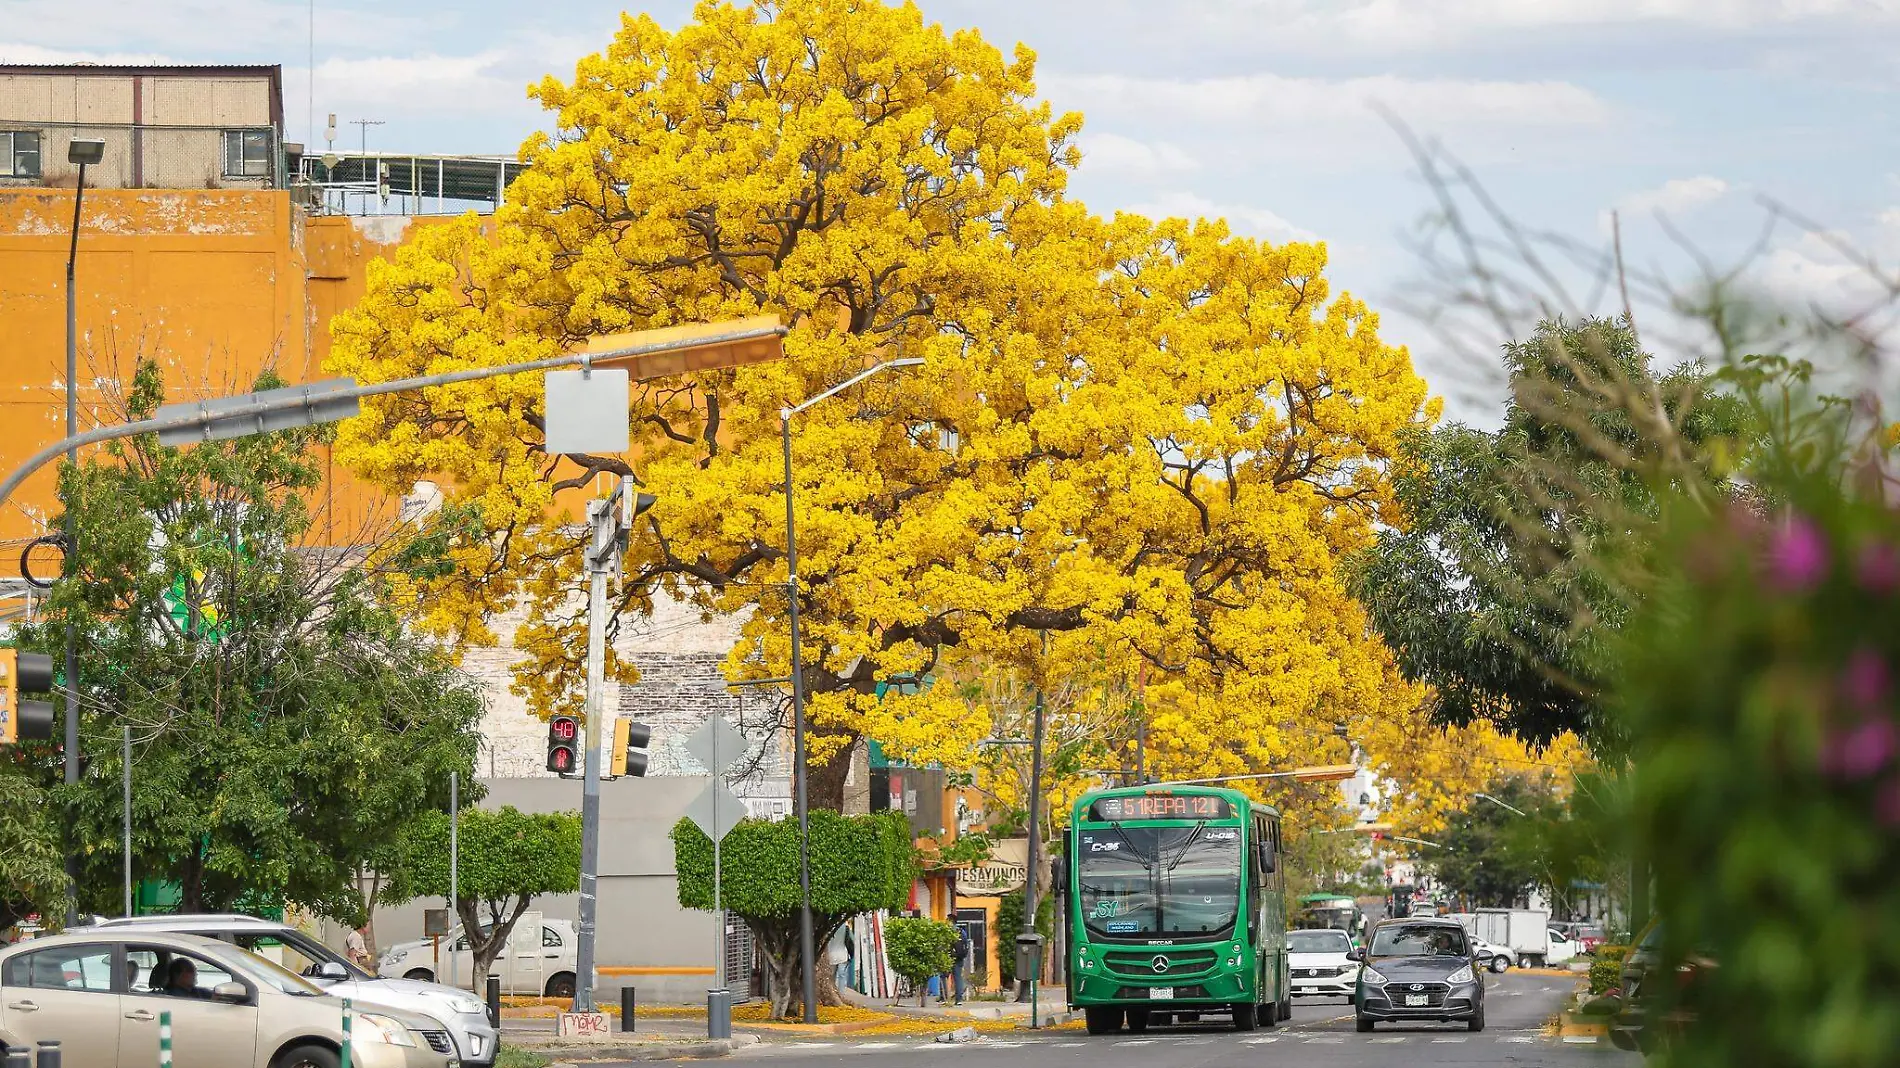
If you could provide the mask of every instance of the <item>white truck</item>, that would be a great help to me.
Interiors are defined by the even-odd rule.
[[[1471,914],[1467,929],[1479,939],[1510,950],[1519,964],[1529,967],[1541,967],[1550,962],[1549,914],[1546,910],[1524,909],[1480,908]]]

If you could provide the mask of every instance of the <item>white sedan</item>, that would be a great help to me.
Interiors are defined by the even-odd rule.
[[[1292,994],[1297,997],[1341,997],[1352,1000],[1361,966],[1347,932],[1334,929],[1289,930],[1287,937]]]
[[[1492,957],[1488,966],[1493,973],[1504,973],[1518,962],[1517,955],[1508,947],[1492,944],[1471,935],[1472,950],[1477,954],[1490,953]]]

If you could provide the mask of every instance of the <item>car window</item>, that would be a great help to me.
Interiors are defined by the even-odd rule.
[[[0,978],[0,985],[41,989],[60,989],[110,993],[113,989],[112,970],[113,945],[87,944],[49,948],[12,958]]]
[[[1371,952],[1374,957],[1440,955],[1467,956],[1466,936],[1461,929],[1442,925],[1400,925],[1380,928],[1375,935]]]
[[[252,965],[258,977],[267,985],[284,994],[301,997],[322,997],[325,993],[322,989],[269,959],[253,955]]]
[[[203,956],[160,946],[134,944],[126,947],[127,990],[134,994],[159,995],[208,999],[211,990],[220,985],[237,981],[223,966]]]
[[[334,963],[342,966],[351,978],[359,980],[370,978],[368,974],[324,946],[298,934],[284,932],[240,933],[234,936],[237,945],[249,952],[300,976],[315,977],[321,965]]]
[[[1289,931],[1287,938],[1287,947],[1290,952],[1301,953],[1344,953],[1353,947],[1346,933],[1335,930],[1313,929]]]
[[[564,944],[561,935],[553,928],[543,926],[542,931],[542,946],[547,947],[560,947]]]

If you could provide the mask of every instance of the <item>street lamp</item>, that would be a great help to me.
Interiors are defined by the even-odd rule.
[[[66,437],[71,438],[77,434],[76,361],[76,304],[75,281],[77,244],[87,166],[102,162],[105,147],[103,139],[70,139],[66,158],[78,167],[73,219],[66,271]],[[75,625],[69,621],[65,629],[64,728],[64,782],[69,785],[78,783],[80,771],[80,753],[77,684],[77,638]],[[70,501],[64,515],[66,574],[77,561],[76,518]],[[76,858],[68,850],[67,923],[76,922]],[[66,453],[67,465],[76,467],[77,449]]]
[[[813,932],[810,891],[808,793],[801,639],[798,605],[798,588],[791,427],[792,418],[817,404],[883,371],[923,365],[922,358],[902,358],[881,362],[800,403],[780,410],[787,524],[788,599],[791,637],[791,676],[795,730],[794,776],[797,818],[799,827],[800,931],[804,1020],[808,1025],[817,1023]]]
[[[1477,798],[1489,801],[1519,816],[1529,818],[1527,813],[1487,793],[1480,792],[1473,795]]]

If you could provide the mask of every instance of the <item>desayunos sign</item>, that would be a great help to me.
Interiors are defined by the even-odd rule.
[[[1020,890],[1024,884],[1027,873],[1027,838],[1001,840],[993,846],[990,859],[957,874],[956,890],[960,896],[998,896]]]

